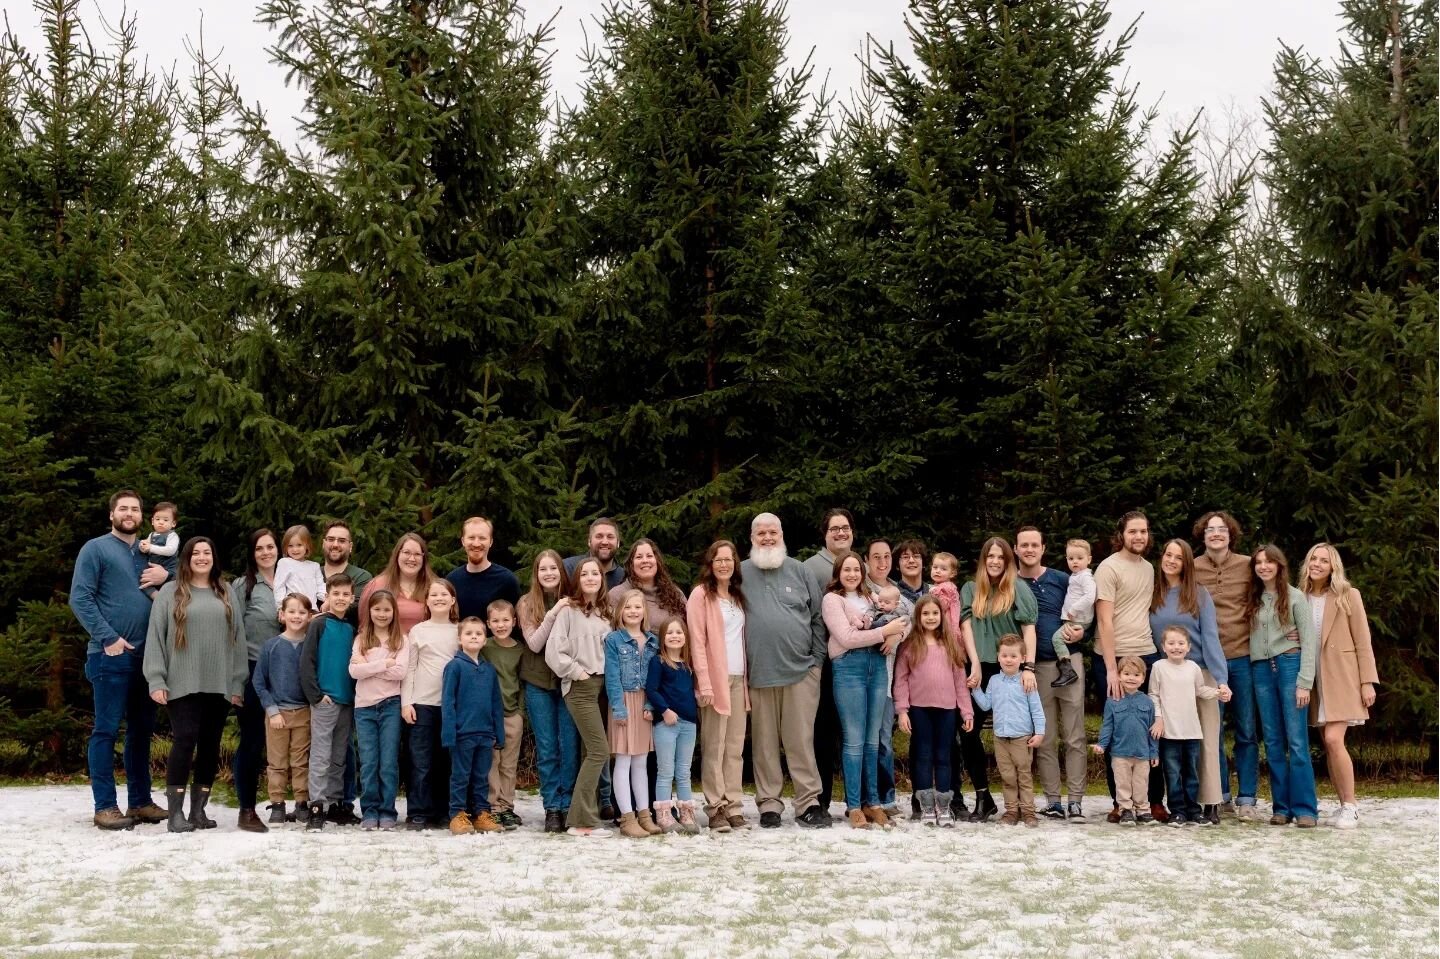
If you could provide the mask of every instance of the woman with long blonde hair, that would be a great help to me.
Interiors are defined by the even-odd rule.
[[[964,646],[975,653],[967,684],[971,690],[980,687],[999,671],[998,646],[1000,637],[1013,633],[1022,636],[1024,652],[1022,681],[1027,692],[1035,688],[1033,671],[1036,645],[1035,625],[1038,615],[1038,605],[1029,584],[1017,576],[1015,556],[1009,541],[1001,537],[991,537],[982,544],[974,578],[961,590],[961,626]],[[961,732],[959,752],[975,789],[975,805],[969,816],[970,822],[983,822],[999,811],[988,789],[988,760],[980,734],[989,713],[975,705],[973,728]],[[961,764],[956,763],[952,772],[954,791],[959,794]]]
[[[1320,542],[1310,548],[1298,573],[1298,583],[1319,639],[1318,666],[1309,717],[1311,724],[1322,728],[1328,773],[1339,795],[1341,807],[1326,824],[1343,829],[1355,828],[1359,822],[1353,765],[1344,741],[1347,728],[1364,724],[1375,701],[1379,681],[1368,620],[1360,592],[1349,584],[1339,552],[1332,544]]]

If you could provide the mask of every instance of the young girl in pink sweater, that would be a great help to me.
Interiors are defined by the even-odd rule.
[[[967,683],[964,652],[938,598],[929,594],[917,600],[914,610],[914,630],[897,655],[894,689],[894,700],[901,729],[910,734],[910,766],[914,788],[925,824],[953,826],[950,757],[958,720],[967,732],[973,727],[973,708]]]
[[[398,766],[400,735],[400,694],[409,659],[408,643],[395,622],[396,610],[395,597],[389,590],[377,589],[366,598],[366,625],[356,634],[348,673],[356,680],[354,712],[360,763],[362,830],[394,830],[398,818],[395,806],[398,787]]]

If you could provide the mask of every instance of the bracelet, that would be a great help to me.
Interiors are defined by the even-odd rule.
[[[1026,671],[1033,672],[1035,669],[1035,664],[1032,662],[1022,662],[1019,668],[1022,671]]]

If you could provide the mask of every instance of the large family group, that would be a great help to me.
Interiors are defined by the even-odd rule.
[[[1359,822],[1345,729],[1366,721],[1378,681],[1364,606],[1332,544],[1311,547],[1292,586],[1286,556],[1272,544],[1241,555],[1239,524],[1225,511],[1206,513],[1193,527],[1199,553],[1182,537],[1166,541],[1152,565],[1149,520],[1137,511],[1119,519],[1113,551],[1091,572],[1091,543],[1069,540],[1063,570],[1042,565],[1047,544],[1034,526],[984,541],[968,582],[955,555],[876,537],[859,554],[851,513],[830,509],[819,524],[824,546],[802,563],[788,555],[780,518],[764,512],[751,521],[747,557],[728,539],[711,543],[687,599],[651,539],[634,541],[621,562],[620,528],[608,518],[591,524],[587,552],[566,558],[549,549],[535,556],[527,585],[490,557],[495,529],[481,516],[466,520],[460,534],[467,561],[442,578],[433,572],[425,539],[404,534],[377,576],[352,563],[353,533],[343,521],[323,529],[318,561],[307,527],[251,534],[245,572],[227,581],[210,538],[180,538],[174,504],[156,505],[145,537],[140,495],[126,489],[110,498],[110,531],[86,543],[77,558],[69,602],[90,638],[85,673],[94,689],[95,723],[87,754],[98,828],[165,822],[176,833],[215,826],[206,812],[229,712],[238,711],[239,744],[232,761],[240,828],[258,833],[282,822],[354,824],[364,829],[394,829],[403,772],[406,827],[468,833],[516,829],[515,782],[524,726],[532,732],[546,831],[590,837],[747,829],[741,778],[747,727],[759,826],[780,827],[787,770],[798,826],[829,827],[833,777],[842,778],[846,820],[853,828],[888,828],[897,820],[894,727],[909,733],[910,819],[944,827],[998,816],[982,729],[989,722],[1008,824],[1082,819],[1089,750],[1104,753],[1113,822],[1208,826],[1258,816],[1260,741],[1266,746],[1273,825],[1316,826],[1319,815],[1307,725],[1322,727],[1328,772],[1341,801],[1329,824],[1348,829]],[[164,809],[151,798],[150,747],[158,705],[166,706],[172,733]],[[1081,645],[1093,641],[1092,684],[1104,710],[1099,742],[1087,743]],[[114,751],[123,726],[128,809],[118,807]],[[703,803],[697,809],[690,770],[698,740]],[[267,818],[256,812],[262,771],[269,799]]]

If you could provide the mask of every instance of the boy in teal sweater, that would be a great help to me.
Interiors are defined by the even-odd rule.
[[[312,619],[307,629],[301,657],[301,684],[311,709],[311,741],[308,783],[310,813],[306,830],[323,830],[327,800],[331,818],[339,824],[345,766],[352,724],[355,683],[348,670],[355,632],[344,616],[353,602],[353,581],[346,574],[335,574],[326,583],[326,611]]]

